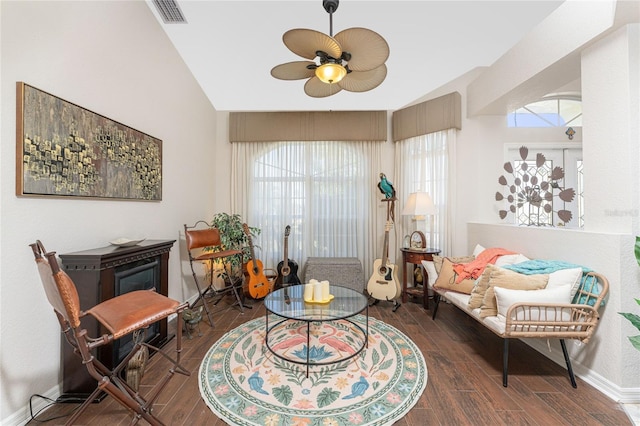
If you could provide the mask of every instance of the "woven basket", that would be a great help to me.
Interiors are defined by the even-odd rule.
[[[146,346],[142,346],[129,361],[126,368],[126,380],[130,387],[136,391],[139,391],[140,382],[144,374],[145,369],[149,358],[149,351]]]

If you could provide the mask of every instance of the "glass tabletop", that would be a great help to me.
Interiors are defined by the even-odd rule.
[[[264,300],[264,305],[268,311],[284,318],[312,321],[319,320],[325,321],[346,318],[353,316],[363,311],[368,306],[368,301],[364,294],[358,292],[350,288],[334,285],[330,285],[330,294],[334,296],[333,300],[325,304],[307,303],[304,300],[304,292],[305,284],[300,284],[282,288],[275,291],[266,296]]]

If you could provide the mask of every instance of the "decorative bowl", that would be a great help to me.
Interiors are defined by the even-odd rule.
[[[111,244],[120,247],[127,247],[134,246],[145,240],[147,238],[138,239],[134,239],[124,238],[122,237],[108,242]]]

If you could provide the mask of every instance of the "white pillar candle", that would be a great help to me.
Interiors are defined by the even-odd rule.
[[[313,301],[314,284],[310,282],[310,283],[305,284],[304,295],[304,300],[307,301]]]
[[[329,281],[323,281],[321,282],[322,294],[322,300],[327,300],[329,299],[330,291],[330,285]]]
[[[316,281],[315,281],[314,285],[313,298],[314,301],[319,302],[323,300],[322,293],[322,287],[320,282]]]

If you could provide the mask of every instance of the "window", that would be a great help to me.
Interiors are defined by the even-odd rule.
[[[287,257],[297,262],[300,268],[307,257],[357,257],[366,263],[365,248],[368,225],[370,198],[375,194],[371,183],[376,181],[371,174],[370,151],[378,149],[376,142],[269,142],[233,144],[249,150],[237,156],[247,160],[248,189],[251,194],[248,217],[252,226],[258,227],[263,231],[255,240],[256,245],[261,250],[258,256],[268,268],[276,268],[278,263],[284,259],[284,231],[287,224],[291,227],[287,242]],[[255,147],[251,153],[250,146]]]
[[[396,168],[399,172],[399,181],[396,187],[401,189],[400,200],[405,201],[411,192],[422,191],[429,193],[436,207],[437,213],[426,218],[426,223],[411,223],[411,218],[403,217],[403,227],[409,235],[415,228],[426,232],[428,247],[440,249],[442,254],[448,254],[452,246],[451,220],[448,214],[453,211],[450,187],[455,186],[451,180],[455,173],[453,169],[455,163],[450,157],[450,153],[455,151],[455,129],[450,129],[411,138],[398,142],[396,146]]]
[[[564,127],[569,126],[578,127],[582,127],[582,107],[580,98],[560,97],[552,97],[529,104],[517,109],[513,112],[507,115],[507,119],[508,127]]]
[[[517,144],[508,144],[507,149],[507,161],[511,163],[513,167],[512,175],[506,175],[508,183],[504,196],[507,206],[505,211],[511,211],[514,215],[514,222],[519,225],[538,226],[563,226],[571,228],[584,228],[584,222],[583,175],[582,150],[574,146],[568,147],[529,146],[527,160],[522,160]],[[553,171],[557,167],[561,167],[564,172],[564,178],[558,181],[559,188],[541,188],[541,182],[549,182]],[[559,191],[571,187],[575,192],[575,198],[570,202],[564,202],[558,196]],[[564,222],[556,213],[561,210],[571,211],[571,220]],[[537,165],[535,160],[538,153],[544,154],[545,162]],[[535,197],[540,196],[544,198],[548,194],[553,194],[540,203],[535,202]],[[526,170],[521,167],[525,161],[529,166]],[[533,199],[533,202],[526,201]]]

